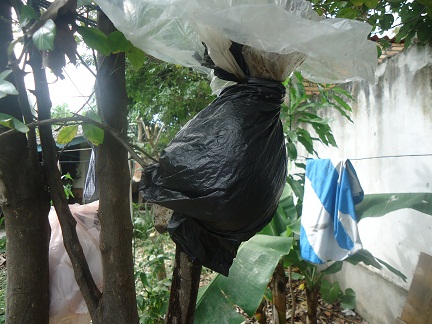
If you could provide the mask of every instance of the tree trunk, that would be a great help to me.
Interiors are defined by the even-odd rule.
[[[193,324],[201,271],[202,267],[198,260],[194,260],[192,261],[181,249],[177,244],[176,250],[175,261],[172,278],[172,284],[170,294],[169,306],[167,316],[167,323],[172,324]]]
[[[286,295],[287,277],[286,277],[283,265],[283,261],[279,261],[274,271],[270,285],[272,291],[273,309],[274,310],[273,315],[275,324],[280,323],[286,323]]]
[[[130,177],[127,152],[112,135],[105,132],[104,143],[100,145],[98,156],[97,171],[100,187],[100,200],[99,215],[101,223],[100,246],[102,255],[103,279],[103,293],[98,317],[101,323],[131,324],[138,323],[135,288],[132,247],[132,223],[129,205],[129,185]],[[127,121],[127,99],[125,83],[125,55],[122,53],[106,57],[99,54],[98,60],[97,95],[98,108],[102,119],[109,126],[119,131],[126,139]],[[113,32],[115,28],[106,16],[100,12],[98,19],[99,29],[106,34]]]
[[[48,254],[50,231],[47,215],[50,207],[48,194],[40,165],[37,159],[37,152],[34,131],[30,131],[27,139],[25,134],[17,133],[0,139],[0,204],[4,211],[7,239],[7,299],[6,322],[11,324],[16,323],[48,323],[49,315],[49,277]],[[0,1],[0,66],[0,71],[5,71],[7,64],[7,47],[12,39],[11,16],[11,8],[7,1]],[[0,100],[0,113],[9,114],[22,121],[22,114],[21,109],[26,103],[21,101],[21,107],[17,96],[8,95]],[[23,75],[18,75],[16,82],[23,82]],[[0,133],[8,130],[0,126]],[[10,76],[9,81],[15,83],[14,79]],[[25,94],[21,99],[27,99]]]
[[[307,304],[307,319],[306,323],[309,324],[316,324],[317,322],[317,318],[318,298],[318,288],[313,288],[312,290],[308,288],[306,288]]]

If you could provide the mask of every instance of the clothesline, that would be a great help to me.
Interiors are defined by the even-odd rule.
[[[396,155],[392,155],[374,156],[370,157],[354,158],[347,158],[352,161],[369,160],[376,159],[395,158],[415,157],[432,157],[432,153],[429,153],[425,154],[412,154]],[[303,160],[312,159],[312,157],[308,157],[301,156],[297,158]]]

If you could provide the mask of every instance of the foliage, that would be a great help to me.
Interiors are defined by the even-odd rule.
[[[345,0],[339,1],[317,0],[312,0],[314,8],[318,13],[327,16],[360,20],[367,22],[373,27],[372,33],[381,33],[392,30],[396,33],[396,43],[404,39],[406,48],[416,36],[418,43],[423,45],[432,41],[432,2],[429,0],[388,0],[384,1],[372,0]],[[388,46],[388,41],[382,38],[381,42],[384,47]]]
[[[165,262],[173,259],[174,246],[167,236],[156,233],[153,224],[153,216],[150,209],[143,211],[136,205],[134,209],[134,233],[135,267],[135,276],[137,296],[137,303],[140,319],[140,323],[162,323],[167,310],[171,283],[171,274],[166,272]],[[168,252],[163,248],[168,247]]]
[[[0,98],[2,98],[8,95],[18,95],[18,92],[13,84],[6,80],[5,80],[8,75],[13,71],[10,70],[6,70],[0,73]]]
[[[292,161],[297,159],[298,144],[302,145],[309,154],[316,154],[314,147],[314,142],[320,142],[327,146],[337,146],[329,125],[330,119],[321,118],[318,114],[319,110],[335,108],[342,116],[351,121],[349,114],[352,108],[346,103],[345,98],[354,99],[346,90],[339,87],[324,85],[318,85],[319,94],[315,95],[306,93],[303,76],[298,72],[284,82],[288,89],[288,98],[287,103],[282,106],[281,117],[287,142],[288,157]],[[309,132],[304,125],[310,125],[313,129],[318,137],[316,137]]]
[[[66,199],[68,199],[71,197],[75,198],[74,197],[72,190],[72,182],[74,181],[72,177],[71,177],[69,173],[67,173],[63,175],[62,174],[61,179],[65,182],[66,182],[63,186],[64,192],[66,196]]]
[[[265,235],[256,235],[248,241],[242,244],[235,259],[230,269],[230,274],[227,278],[221,275],[217,275],[208,286],[201,288],[198,296],[197,305],[195,316],[195,323],[238,323],[244,321],[244,317],[236,312],[234,305],[238,306],[248,314],[252,316],[259,305],[268,283],[269,279],[282,255],[286,254],[291,250],[292,239],[287,237],[272,237]]]
[[[136,72],[129,68],[126,74],[128,95],[130,99],[130,120],[135,120],[140,117],[145,125],[152,129],[156,128],[156,124],[163,128],[162,135],[158,143],[158,150],[166,146],[168,143],[186,122],[194,116],[202,109],[206,107],[212,99],[209,81],[206,76],[191,69],[163,62],[158,61],[150,56],[146,56],[142,67]],[[149,152],[151,147],[147,147]]]

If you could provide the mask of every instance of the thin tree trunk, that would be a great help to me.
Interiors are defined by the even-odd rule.
[[[286,277],[283,265],[283,261],[279,261],[274,271],[270,285],[272,291],[273,307],[274,311],[273,315],[275,324],[280,323],[286,323],[286,295],[287,277]]]
[[[101,323],[131,324],[138,323],[135,288],[132,247],[132,233],[133,229],[129,205],[129,185],[130,177],[127,152],[112,135],[105,132],[104,143],[100,145],[98,154],[97,173],[100,186],[100,200],[99,215],[101,223],[100,244],[102,256],[103,280],[102,306],[99,311],[98,317]],[[103,120],[107,125],[121,132],[126,139],[127,127],[127,100],[125,82],[125,57],[122,53],[106,57],[99,55],[98,59],[97,96],[98,109]],[[98,19],[99,29],[106,34],[113,32],[115,28],[106,16],[100,12]]]
[[[318,288],[311,289],[307,288],[306,287],[307,305],[307,319],[306,323],[309,324],[316,324],[317,322],[317,318],[318,298]]]
[[[34,131],[28,133],[28,140],[25,134],[18,133],[0,139],[0,201],[5,217],[7,241],[7,299],[6,322],[11,324],[18,323],[48,323],[49,315],[49,282],[48,251],[50,230],[47,216],[50,208],[49,198],[41,169],[37,159],[35,136]],[[11,7],[7,1],[0,1],[0,71],[5,71],[7,64],[7,47],[12,39],[11,16]],[[21,108],[17,96],[8,96],[0,99],[0,113],[8,114],[22,120]],[[23,82],[23,74],[15,76],[22,79],[17,81]],[[5,132],[6,128],[0,127],[0,133]],[[11,76],[9,81],[15,83],[15,79]],[[26,104],[22,101],[21,106]]]
[[[169,306],[167,316],[167,324],[193,324],[201,271],[202,267],[199,261],[190,259],[187,254],[183,252],[177,244],[176,250],[175,261],[172,278],[172,284],[170,294]]]

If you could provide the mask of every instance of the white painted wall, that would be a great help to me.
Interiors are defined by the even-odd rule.
[[[352,117],[354,124],[330,111],[323,115],[334,120],[331,126],[340,149],[322,147],[317,150],[321,158],[348,158],[352,160],[365,193],[432,192],[432,47],[412,47],[406,51],[384,61],[377,69],[378,82],[373,86],[364,82],[350,83],[346,85],[356,100],[352,105],[353,109]],[[408,278],[407,284],[388,271],[377,271],[358,266],[344,266],[344,270],[336,276],[343,287],[352,287],[357,293],[358,310],[370,324],[393,323],[395,318],[401,315],[403,305],[410,285],[420,252],[424,252],[432,255],[432,217],[406,208],[379,218],[367,218],[359,222],[360,234],[364,247],[373,254],[401,270]],[[406,155],[424,155],[414,157]]]

